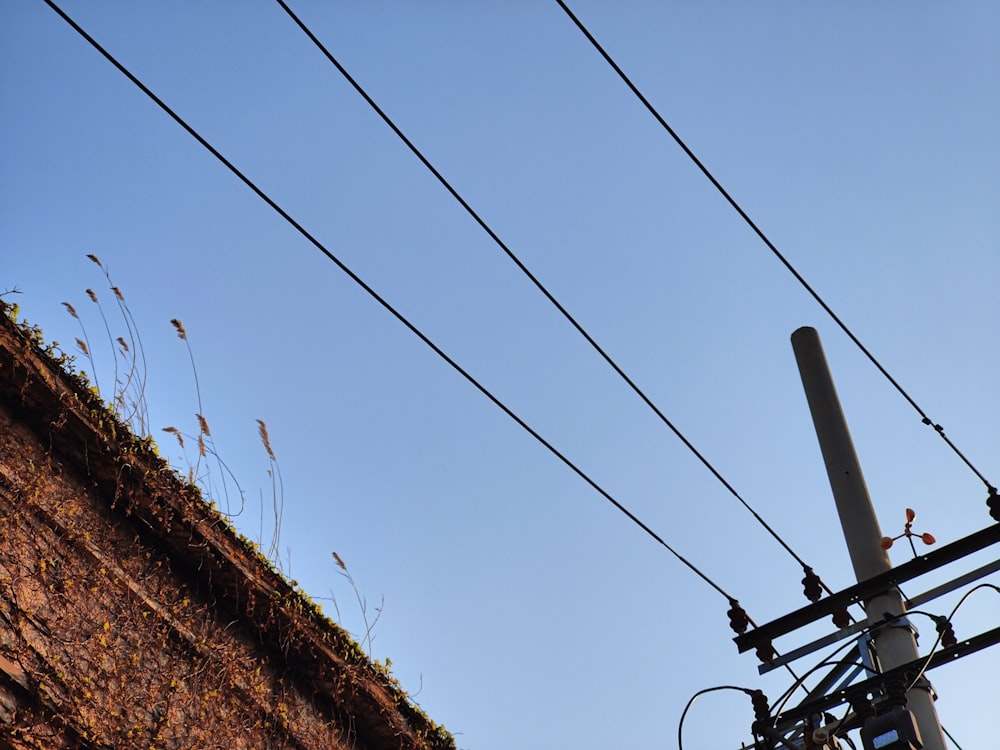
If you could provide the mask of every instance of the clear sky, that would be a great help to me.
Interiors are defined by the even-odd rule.
[[[372,611],[385,598],[372,647],[431,716],[451,729],[464,749],[674,747],[679,713],[695,691],[724,683],[763,688],[773,702],[792,682],[784,671],[758,677],[754,655],[736,653],[724,601],[469,385],[221,166],[39,0],[0,3],[0,291],[17,287],[22,313],[70,352],[81,329],[60,303],[78,308],[106,391],[115,376],[103,324],[85,289],[99,293],[115,336],[125,333],[100,270],[84,257],[96,253],[129,302],[146,351],[150,426],[165,454],[187,466],[165,426],[196,432],[197,397],[187,352],[168,321],[184,321],[196,361],[202,404],[218,450],[247,493],[247,509],[236,523],[249,537],[270,541],[270,482],[254,419],[266,420],[285,486],[280,549],[285,569],[314,597],[335,595],[344,627],[363,635],[363,613],[330,555],[342,556]],[[914,528],[947,543],[988,525],[985,489],[774,258],[629,92],[554,2],[294,2],[306,23],[520,258],[759,513],[837,590],[854,580],[789,342],[793,329],[812,324],[820,331],[884,531],[900,534],[907,505],[918,512]],[[839,315],[993,484],[1000,483],[1000,312],[1000,7],[996,3],[576,2],[571,7],[684,139]],[[510,407],[763,622],[803,605],[799,567],[613,373],[272,2],[67,2],[68,12],[333,252]],[[996,732],[984,696],[995,696],[1000,648],[931,672],[943,723],[966,749]],[[751,703],[736,693],[712,693],[696,703],[685,724],[686,748],[735,748],[750,737]],[[997,626],[1000,594],[975,592],[955,617],[959,638]],[[906,587],[911,595],[995,557],[994,551]],[[935,637],[930,620],[916,616],[925,652]],[[947,615],[961,591],[924,607]],[[891,554],[897,564],[911,557],[901,544]]]

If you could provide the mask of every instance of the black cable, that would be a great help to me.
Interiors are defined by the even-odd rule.
[[[929,666],[935,653],[942,642],[945,630],[939,629],[937,637],[933,645],[916,676],[914,677],[906,688],[906,692],[912,690],[921,679]],[[959,609],[972,594],[978,590],[988,588],[1000,593],[1000,587],[989,583],[980,583],[965,593],[959,600],[945,620],[949,625]]]
[[[953,451],[984,484],[991,493],[997,490],[945,434],[942,425],[933,422],[915,401],[890,374],[884,367],[779,250],[659,113],[620,67],[570,9],[563,0],[555,0],[581,32],[664,129],[771,252],[859,349],[921,417],[922,423],[932,427]]]
[[[368,285],[290,215],[158,97],[51,0],[42,0],[94,48],[259,197],[369,295],[457,372],[589,485],[705,582],[729,601],[734,599],[703,572],[674,549],[668,543],[524,421],[441,349],[413,324]]]
[[[722,685],[700,690],[693,695],[686,705],[680,717],[677,734],[678,749],[683,750],[682,729],[687,713],[698,698],[705,694],[718,691],[731,690],[742,692],[750,696],[753,691],[747,688],[730,685]]]
[[[955,746],[956,750],[963,750],[959,744],[946,728],[942,725],[942,730],[944,733],[952,743]]]
[[[749,504],[708,460],[669,419],[528,268],[520,259],[410,140],[308,27],[289,7],[284,0],[275,1],[382,120],[408,148],[522,272],[590,345],[674,434],[685,446],[746,509],[756,520],[807,572],[810,568],[761,516]]]
[[[674,549],[663,539],[547,441],[452,359],[369,286],[216,149],[147,87],[51,0],[43,0],[82,37],[238,178],[367,293],[506,414],[581,478],[712,588],[722,595],[731,604],[737,601],[699,569]],[[783,666],[796,680],[800,680],[789,664]],[[747,614],[748,623],[756,628],[758,624]],[[776,649],[773,654],[780,656]]]
[[[804,680],[820,669],[826,666],[833,666],[843,664],[843,660],[835,662],[834,657],[841,652],[857,645],[857,639],[852,639],[831,652],[825,659],[805,672],[801,678],[796,678],[796,682],[777,699],[773,714],[776,719],[782,712],[796,690],[800,688]],[[859,666],[866,670],[870,669],[860,661],[855,662],[851,662],[851,666]]]
[[[912,615],[917,614],[926,616],[937,623],[940,618],[936,615],[926,611],[914,609],[892,617],[865,630],[871,632],[882,625],[905,619]],[[906,693],[912,690],[924,673],[934,654],[941,642],[944,634],[943,630],[939,630],[939,634],[918,674],[906,689]],[[802,679],[806,678],[823,666],[844,664],[844,661],[833,661],[832,657],[849,646],[855,645],[853,639],[832,652],[826,659],[804,673]],[[981,588],[990,588],[1000,593],[1000,587],[987,583],[983,583],[966,592],[947,618],[943,618],[945,622],[950,623],[957,611],[972,593]],[[791,696],[798,687],[797,682],[778,699],[778,703],[773,711],[774,718],[778,717]],[[836,733],[850,715],[853,707],[848,700],[848,708],[840,719],[827,726],[837,726]],[[872,668],[860,662],[852,662],[853,666],[858,666],[870,672]],[[949,737],[959,750],[961,749],[947,730],[942,726],[942,731]],[[846,734],[842,738],[850,741]]]

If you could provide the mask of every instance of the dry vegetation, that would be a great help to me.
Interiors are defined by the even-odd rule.
[[[109,409],[85,375],[72,373],[72,360],[54,344],[46,347],[38,329],[12,323],[14,308],[0,300],[0,505],[0,522],[5,530],[0,555],[0,747],[313,748],[455,748],[452,737],[420,712],[384,667],[370,661],[362,648],[275,569],[276,541],[265,553],[233,529],[226,514],[205,498],[206,473],[202,459],[215,459],[215,476],[227,476],[199,402],[196,434],[166,429],[184,448],[186,437],[198,446],[198,455],[186,474],[177,474],[153,449],[144,399],[146,376],[141,344],[121,291],[110,285],[127,332],[116,338],[101,311],[109,339],[118,352]],[[275,498],[280,497],[280,475],[265,423],[259,422],[259,434],[269,460]],[[93,349],[82,327],[79,347],[93,367]],[[194,360],[184,327],[176,320],[176,329]]]

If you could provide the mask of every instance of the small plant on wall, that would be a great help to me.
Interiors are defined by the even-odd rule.
[[[98,313],[102,333],[93,339],[85,321],[85,309],[68,302],[62,303],[67,312],[78,324],[79,334],[75,339],[77,355],[84,357],[89,369],[76,374],[87,379],[90,389],[100,397],[133,434],[152,443],[152,437],[147,397],[148,371],[145,349],[135,318],[120,287],[115,284],[107,267],[95,254],[87,254],[87,258],[99,268],[108,291],[100,294],[91,288],[84,289],[87,304]],[[169,321],[177,336],[184,344],[190,365],[196,405],[190,430],[172,424],[160,429],[176,441],[180,453],[172,462],[178,472],[190,484],[198,487],[207,502],[216,506],[231,521],[246,511],[246,495],[234,473],[222,458],[207,417],[192,341],[187,329],[178,317]],[[284,568],[280,554],[280,541],[284,499],[283,481],[265,421],[257,419],[258,431],[267,456],[270,489],[260,489],[260,530],[257,544],[271,563],[280,569]],[[74,369],[74,358],[59,351],[57,341],[47,348],[59,352],[58,361],[69,370]],[[111,366],[100,360],[102,351],[110,351],[113,362]],[[265,543],[265,515],[270,515],[270,539]],[[106,310],[106,300],[111,300],[113,312]],[[106,346],[95,346],[95,341],[106,341]],[[98,377],[98,369],[106,374]]]

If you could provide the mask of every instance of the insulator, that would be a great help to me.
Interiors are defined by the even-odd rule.
[[[951,623],[946,617],[935,617],[935,626],[937,631],[940,635],[940,640],[941,646],[946,648],[957,644],[957,638]]]
[[[832,618],[833,623],[839,630],[849,626],[852,620],[851,616],[846,608],[843,608],[833,613]]]
[[[989,493],[986,503],[989,509],[990,516],[996,521],[1000,521],[1000,495],[997,494],[997,489],[991,487]]]
[[[818,575],[809,567],[804,567],[805,576],[802,580],[804,593],[809,601],[814,602],[818,601],[822,595],[822,584]]]
[[[743,634],[747,629],[749,625],[749,617],[737,600],[730,599],[731,609],[727,611],[730,621],[730,625],[734,632],[738,634]]]
[[[898,678],[886,680],[884,684],[885,694],[885,702],[890,705],[904,707],[906,706],[906,684],[904,680]]]
[[[751,698],[756,720],[761,721],[770,718],[770,711],[768,699],[762,690],[756,689],[749,692]]]
[[[761,662],[766,663],[771,663],[776,655],[776,651],[770,641],[767,641],[756,648],[756,654]]]

